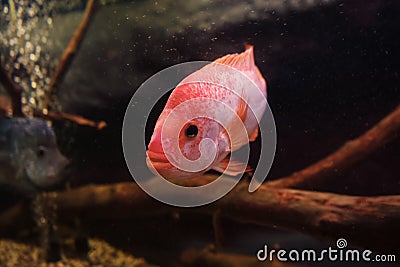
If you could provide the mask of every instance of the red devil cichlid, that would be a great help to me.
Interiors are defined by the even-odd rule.
[[[169,98],[163,111],[158,119],[148,147],[146,162],[149,168],[155,173],[157,172],[167,179],[186,178],[196,177],[211,169],[230,175],[239,175],[245,169],[247,164],[238,162],[230,163],[228,169],[229,156],[230,152],[235,151],[247,143],[255,140],[258,134],[258,122],[257,118],[261,118],[266,108],[266,83],[254,61],[253,46],[248,46],[244,53],[238,54],[230,54],[218,59],[186,77],[173,91]],[[210,160],[210,164],[201,170],[189,171],[182,169],[171,163],[171,159],[175,159],[182,155],[188,160],[194,161],[201,157],[201,143],[205,138],[213,141],[217,155]],[[234,118],[238,116],[245,128],[246,134],[245,138],[234,133],[239,129]],[[211,118],[221,116],[228,122],[226,128]],[[173,116],[175,121],[181,120],[184,124],[173,123],[167,124],[166,120],[174,112]],[[179,108],[181,104],[189,101],[196,103],[187,108]],[[248,79],[255,89],[251,90],[244,80]],[[178,139],[178,146],[170,145],[174,139]],[[236,114],[229,114],[228,106]],[[224,105],[213,104],[217,101]],[[217,68],[222,64],[224,68]],[[226,86],[218,86],[222,83]]]

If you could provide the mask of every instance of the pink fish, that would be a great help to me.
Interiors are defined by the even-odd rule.
[[[146,161],[149,168],[153,173],[162,175],[165,179],[176,179],[196,177],[211,169],[229,175],[235,176],[242,173],[246,169],[247,163],[235,162],[230,158],[229,154],[250,142],[255,140],[258,135],[258,122],[266,109],[266,83],[254,61],[253,46],[247,46],[245,51],[240,54],[229,54],[223,57],[219,58],[183,79],[173,91],[169,98],[163,111],[158,119],[148,147]],[[215,151],[215,156],[202,158],[208,162],[205,168],[188,170],[178,167],[176,163],[188,161],[194,162],[200,159],[203,151]],[[206,139],[213,142],[213,146],[201,144]],[[242,124],[241,128],[246,130],[244,135],[238,133],[240,128],[238,123]],[[222,118],[223,124],[214,118]],[[178,145],[172,145],[175,139]],[[184,159],[180,159],[183,155]]]

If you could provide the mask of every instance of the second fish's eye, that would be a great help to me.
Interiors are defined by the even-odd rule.
[[[185,133],[185,135],[190,138],[195,138],[193,137],[197,136],[198,132],[198,127],[194,125],[190,125],[186,128]]]
[[[45,148],[41,147],[40,146],[37,152],[37,156],[39,157],[43,157],[44,156],[46,151],[45,152]]]

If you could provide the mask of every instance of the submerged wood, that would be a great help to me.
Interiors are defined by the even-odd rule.
[[[85,126],[97,128],[98,130],[102,130],[103,128],[107,127],[107,123],[104,121],[94,121],[86,118],[80,115],[56,111],[47,110],[46,113],[41,110],[34,110],[34,117],[42,118],[46,120],[57,121],[69,121],[81,126]],[[0,116],[6,116],[13,111],[12,107],[8,103],[12,101],[8,97],[4,96],[0,96]]]
[[[35,111],[34,113],[35,117],[40,117],[46,119],[48,119],[54,121],[69,121],[82,126],[87,126],[97,128],[99,131],[107,126],[107,124],[105,121],[101,121],[97,122],[86,118],[79,115],[62,112],[56,111],[51,111],[51,110],[46,113],[44,113],[40,111]]]
[[[400,195],[375,197],[357,196],[350,196],[328,193],[289,189],[274,188],[263,184],[254,194],[247,191],[248,184],[244,182],[240,184],[225,197],[212,204],[197,208],[175,208],[161,203],[151,198],[134,183],[127,182],[108,185],[90,185],[57,193],[55,200],[58,206],[58,214],[60,223],[71,224],[76,217],[89,225],[94,222],[111,220],[127,220],[139,217],[156,216],[173,211],[213,215],[217,211],[223,216],[237,221],[265,226],[279,227],[304,233],[314,237],[335,241],[339,238],[346,238],[350,244],[386,253],[397,253],[399,236],[398,227],[400,223]],[[26,215],[26,210],[21,205],[8,212],[8,218],[0,217],[0,229],[6,229],[16,221],[21,221]],[[215,178],[210,174],[192,183],[192,185],[198,185]]]

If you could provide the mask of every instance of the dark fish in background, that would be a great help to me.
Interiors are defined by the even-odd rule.
[[[35,118],[16,118],[4,117],[0,119],[0,185],[8,185],[18,190],[33,192],[55,185],[61,181],[60,173],[69,162],[60,152],[57,146],[55,134],[51,127],[45,121]]]

